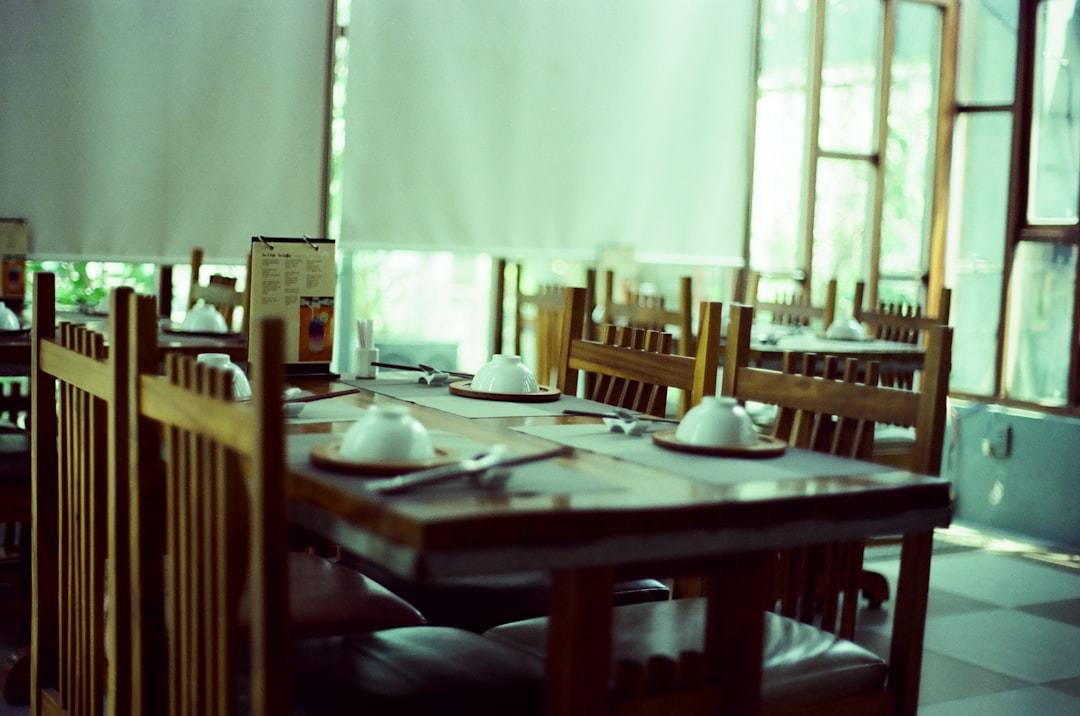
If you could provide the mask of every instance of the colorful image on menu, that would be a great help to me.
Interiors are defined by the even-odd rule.
[[[333,296],[321,297],[301,296],[300,301],[300,322],[298,354],[300,362],[309,361],[329,362],[332,356],[333,336],[333,322],[334,300]]]

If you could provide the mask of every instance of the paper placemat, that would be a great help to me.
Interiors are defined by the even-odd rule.
[[[698,455],[673,451],[655,445],[650,435],[632,436],[612,432],[602,424],[564,424],[514,427],[517,431],[581,449],[672,472],[690,478],[717,485],[732,484],[755,480],[782,480],[888,472],[892,468],[789,447],[782,456],[752,459]]]
[[[354,421],[360,419],[365,413],[365,409],[357,404],[355,396],[342,396],[340,397],[303,403],[299,414],[286,418],[286,424],[296,424],[339,421]]]
[[[558,400],[539,403],[522,403],[476,399],[451,394],[447,385],[428,385],[417,380],[418,373],[390,372],[375,379],[348,379],[341,382],[379,394],[470,418],[525,417],[560,415],[567,409],[607,413],[612,412],[612,406],[575,396],[561,395]]]
[[[470,487],[466,478],[424,487],[399,495],[385,495],[394,499],[436,497],[452,495],[473,496],[496,495],[567,495],[585,492],[611,491],[617,488],[601,480],[561,466],[552,459],[511,468],[511,476],[501,489],[489,491]],[[348,475],[316,467],[309,458],[311,449],[320,443],[340,441],[341,434],[309,433],[287,436],[286,446],[287,462],[291,468],[350,490],[364,492],[365,477]],[[432,430],[431,435],[434,443],[463,457],[480,453],[490,445],[449,433]]]

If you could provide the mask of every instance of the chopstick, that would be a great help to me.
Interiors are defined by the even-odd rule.
[[[440,370],[434,368],[423,364],[413,365],[407,365],[383,362],[371,362],[375,366],[403,370],[431,373],[444,373],[451,376],[466,378],[472,378],[473,374],[454,371]]]
[[[418,366],[414,366],[399,364],[384,362],[373,361],[372,365],[379,367],[389,368],[401,370],[420,371],[424,370]]]
[[[293,398],[288,398],[283,401],[285,403],[305,403],[349,395],[361,392],[360,388],[349,389],[319,394],[306,395]]]
[[[590,411],[569,409],[565,409],[561,412],[565,415],[582,416],[604,418],[625,419],[616,413],[609,413]],[[655,417],[645,415],[635,414],[624,418],[647,422],[654,422],[678,424],[679,420]]]

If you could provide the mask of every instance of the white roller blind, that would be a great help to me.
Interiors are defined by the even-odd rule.
[[[741,263],[747,193],[749,111],[752,83],[753,1],[736,0],[352,0],[343,185],[342,243],[355,246],[471,251],[518,255],[595,257],[597,246],[615,244],[634,247],[640,257],[701,257],[721,263]]]
[[[253,235],[320,235],[327,46],[329,41],[329,0],[263,0],[243,3],[214,0],[2,0],[0,14],[0,215],[29,218],[32,256],[126,260],[189,261],[191,246],[205,247],[208,260],[243,260]]]

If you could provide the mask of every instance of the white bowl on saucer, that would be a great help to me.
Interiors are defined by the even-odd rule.
[[[428,460],[436,455],[429,433],[424,425],[411,414],[406,406],[375,404],[368,408],[364,416],[353,424],[343,436],[340,452],[343,458],[358,462],[379,463],[410,462]]]
[[[726,397],[707,396],[703,398],[699,404],[687,412],[676,428],[675,436],[678,441],[694,446],[712,448],[750,448],[758,442],[757,432],[750,417],[734,398]]]
[[[0,301],[0,330],[13,331],[21,329],[21,322],[19,316],[5,304]]]
[[[516,394],[539,393],[540,389],[537,379],[533,371],[523,364],[519,355],[505,354],[494,354],[492,359],[478,370],[471,381],[471,390],[495,393]]]
[[[179,328],[184,331],[212,333],[228,333],[228,326],[223,315],[213,306],[200,299],[189,309]]]
[[[864,340],[867,336],[866,328],[862,323],[853,318],[847,318],[845,319],[837,319],[826,329],[825,336],[827,339],[840,340]]]
[[[207,364],[230,372],[232,376],[233,400],[249,400],[252,395],[251,385],[246,375],[240,367],[232,361],[229,355],[224,353],[202,353],[197,355],[197,362]]]

